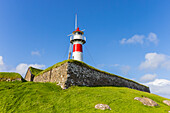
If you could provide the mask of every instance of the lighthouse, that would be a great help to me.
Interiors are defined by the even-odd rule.
[[[70,46],[68,59],[70,59],[71,55],[72,52],[72,59],[80,61],[83,61],[83,44],[87,43],[86,42],[86,37],[82,35],[85,33],[83,31],[85,30],[80,30],[78,26],[77,28],[77,16],[76,14],[75,23],[75,31],[71,32],[73,33],[67,36],[70,36]]]
[[[79,27],[77,27],[77,28],[75,31],[74,30],[72,34],[73,34],[70,38],[70,42],[73,46],[73,50],[72,48],[73,52],[72,55],[72,59],[80,61],[83,61],[83,44],[87,43],[86,42],[86,37],[82,35],[85,33],[79,29]]]

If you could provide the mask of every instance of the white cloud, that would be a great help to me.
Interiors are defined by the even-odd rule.
[[[144,82],[149,82],[154,80],[155,79],[157,75],[155,74],[146,74],[140,78],[140,81],[146,83]]]
[[[151,32],[151,34],[150,32],[147,39],[151,42],[156,43],[154,44],[158,44],[157,34],[156,36],[156,34]]]
[[[127,44],[134,43],[138,43],[143,44],[144,41],[143,40],[145,36],[143,35],[134,35],[134,36],[128,39],[123,38],[120,42],[122,44]]]
[[[16,68],[6,65],[5,64],[3,61],[3,57],[1,55],[0,58],[0,71],[5,72],[15,72],[19,73],[24,77],[26,72],[29,66],[30,68],[30,66],[41,69],[45,67],[45,65],[37,64],[28,64],[22,63],[16,66]]]
[[[161,86],[165,86],[170,85],[170,81],[165,79],[156,79],[152,82],[147,83],[145,84],[150,85],[159,86],[157,87]]]
[[[3,61],[3,57],[1,55],[0,58],[0,71],[2,71],[6,70],[7,67],[5,65]]]
[[[163,54],[151,53],[147,53],[145,56],[145,61],[140,64],[140,69],[155,69],[159,67],[161,63],[162,64],[166,59],[166,56]]]
[[[41,69],[45,67],[45,65],[33,64],[27,64],[23,63],[19,64],[16,68],[16,72],[20,73],[24,78],[24,74],[25,75],[28,68],[28,67],[32,66],[32,67]]]
[[[145,56],[145,61],[140,64],[139,68],[142,69],[152,69],[153,70],[159,68],[170,69],[170,56],[164,54],[152,53],[147,53]]]
[[[32,55],[40,56],[40,52],[38,51],[32,51],[31,54]]]
[[[4,57],[0,56],[0,65],[4,65],[3,58]]]
[[[16,72],[21,73],[19,74],[24,75],[26,72],[29,66],[27,64],[21,63],[23,64],[19,64],[16,68]]]
[[[149,86],[149,87],[151,91],[151,93],[157,94],[164,97],[169,98],[170,98],[170,89],[169,91],[170,85],[170,81],[165,79],[156,79],[152,82],[145,83],[145,85]]]
[[[124,38],[119,42],[122,44],[138,44],[136,43],[142,44],[146,42],[151,42],[155,44],[158,44],[158,39],[156,34],[151,32],[152,33],[149,33],[148,37],[143,35],[139,35],[137,34],[132,37],[128,39]]]

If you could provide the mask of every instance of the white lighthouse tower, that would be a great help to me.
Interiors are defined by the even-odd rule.
[[[77,17],[76,15],[75,26],[75,31],[72,32],[72,36],[70,38],[70,42],[73,46],[73,48],[72,59],[80,61],[83,61],[83,44],[87,43],[86,42],[86,37],[83,36],[84,33],[82,29],[82,32],[79,28],[78,26],[77,28]],[[72,53],[69,53],[69,58],[71,54]]]

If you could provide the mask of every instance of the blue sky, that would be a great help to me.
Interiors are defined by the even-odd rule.
[[[152,92],[159,95],[170,98],[170,92],[168,88],[170,85],[170,50],[169,52],[170,44],[170,1],[166,0],[162,1],[158,0],[101,0],[85,0],[87,1],[69,0],[62,1],[56,0],[49,0],[51,1],[43,0],[0,0],[0,71],[14,71],[18,72],[24,76],[25,71],[29,65],[44,69],[56,63],[67,59],[69,44],[69,37],[66,36],[74,31],[74,24],[75,14],[78,13],[78,25],[81,29],[85,29],[85,35],[87,38],[87,42],[84,46],[84,62],[95,67],[136,81],[150,86]]]

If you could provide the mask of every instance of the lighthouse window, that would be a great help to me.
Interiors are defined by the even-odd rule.
[[[81,31],[80,33],[79,31],[78,34],[82,35]]]
[[[76,34],[83,35],[81,34],[83,33],[79,32],[74,33]]]

